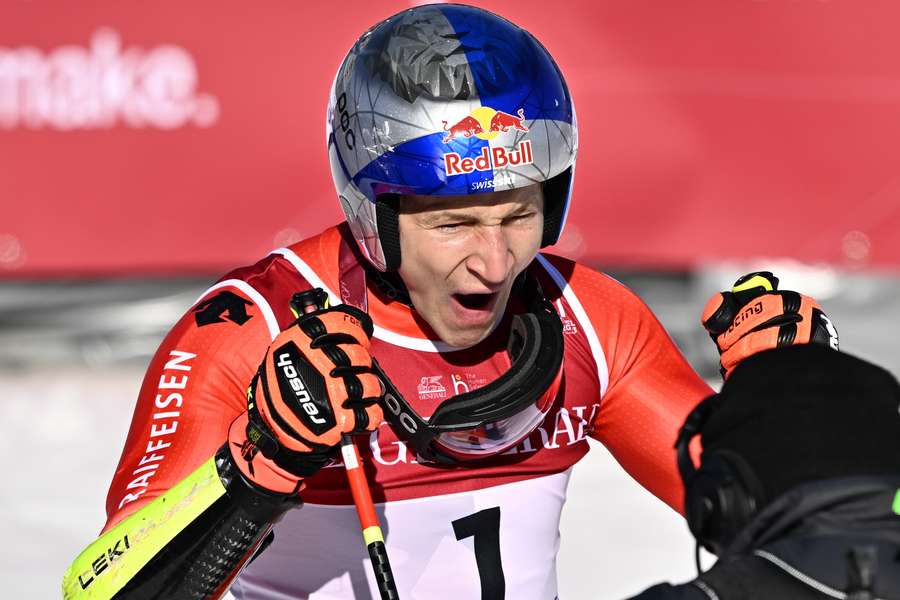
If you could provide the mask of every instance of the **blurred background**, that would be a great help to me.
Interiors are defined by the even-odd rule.
[[[0,454],[8,458],[0,498],[4,538],[0,567],[6,597],[58,598],[61,573],[102,526],[105,493],[122,447],[144,368],[167,330],[209,284],[232,267],[253,262],[273,249],[318,232],[341,218],[325,154],[325,107],[333,74],[355,38],[373,24],[413,2],[178,2],[6,0],[0,6]],[[545,2],[502,0],[478,3],[530,30],[547,46],[567,76],[578,110],[581,145],[570,221],[555,251],[611,273],[637,291],[653,308],[697,370],[715,384],[717,355],[697,322],[705,299],[744,272],[767,267],[782,278],[782,285],[817,297],[839,329],[843,349],[900,371],[900,40],[896,34],[900,5],[891,0],[726,0]],[[693,545],[681,519],[629,479],[602,448],[597,446],[575,470],[561,529],[560,598],[622,598],[660,579],[686,579],[693,574]]]

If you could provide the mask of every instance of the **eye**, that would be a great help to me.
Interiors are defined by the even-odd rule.
[[[516,223],[526,223],[534,217],[536,213],[532,212],[513,216],[508,219],[509,222]]]
[[[445,220],[439,221],[435,226],[436,229],[441,232],[450,233],[460,232],[470,226],[477,225],[477,221],[464,218],[448,218]]]

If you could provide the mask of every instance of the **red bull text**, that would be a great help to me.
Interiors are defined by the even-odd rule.
[[[447,176],[471,173],[475,171],[487,171],[506,167],[533,164],[532,141],[526,140],[521,142],[512,151],[502,147],[483,147],[479,156],[462,158],[459,153],[450,152],[443,155]]]

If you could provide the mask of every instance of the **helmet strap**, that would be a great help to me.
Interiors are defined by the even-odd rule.
[[[560,236],[571,186],[573,169],[570,167],[543,183],[544,205],[544,228],[541,245],[542,248],[556,243]]]
[[[382,194],[377,197],[375,203],[378,236],[383,250],[386,267],[386,271],[390,272],[398,270],[401,263],[401,253],[399,229],[399,194]]]
[[[367,263],[363,265],[367,277],[376,287],[380,293],[391,301],[396,301],[411,307],[413,307],[408,291],[402,280],[396,272],[381,272],[376,269]]]

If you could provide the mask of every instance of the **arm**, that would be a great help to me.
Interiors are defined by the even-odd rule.
[[[376,403],[382,387],[372,371],[368,348],[373,326],[366,315],[350,307],[340,306],[306,314],[273,339],[247,391],[234,395],[241,408],[225,432],[211,431],[209,436],[220,435],[216,454],[149,503],[143,496],[131,502],[144,504],[124,520],[113,519],[103,536],[78,557],[66,575],[63,586],[65,598],[219,598],[262,541],[272,524],[288,509],[299,504],[298,497],[306,477],[316,472],[328,459],[344,434],[366,432],[379,426],[382,414]],[[164,378],[159,381],[187,390],[187,380],[174,383]],[[242,351],[225,346],[224,350]]]
[[[609,374],[609,385],[592,422],[592,437],[605,445],[627,472],[652,493],[681,513],[683,503],[683,490],[676,464],[674,444],[680,427],[691,408],[713,392],[688,364],[650,310],[634,293],[612,279],[581,266],[575,266],[570,282],[582,302],[603,349]]]
[[[610,366],[610,385],[595,419],[593,436],[604,444],[628,473],[652,493],[679,512],[683,512],[683,487],[677,467],[674,445],[679,430],[689,412],[712,391],[692,369],[658,322],[645,306],[641,305],[641,310],[631,317],[636,320],[632,345],[617,349]]]
[[[623,285],[581,267],[574,270],[574,279],[581,279],[581,287],[588,288],[586,309],[606,354],[609,371],[609,386],[593,423],[593,437],[605,444],[620,463],[638,482],[679,512],[683,510],[683,486],[677,469],[673,445],[680,428],[691,409],[712,392],[688,364],[648,307]],[[837,348],[837,333],[816,302],[795,292],[777,292],[777,279],[769,273],[753,273],[738,280],[733,291],[714,295],[705,309],[702,320],[722,353],[724,375],[745,357],[766,349],[791,344],[820,343]],[[692,454],[699,456],[699,442],[692,444]],[[752,297],[754,305],[740,309]]]
[[[242,477],[227,447],[223,445],[219,452],[167,491],[109,529],[76,558],[63,579],[63,598],[69,599],[148,598],[220,598],[228,588],[242,567],[259,547],[275,522],[290,508],[300,503],[296,495],[268,493]]]
[[[260,308],[238,289],[227,287],[208,292],[177,323],[163,341],[147,370],[121,457],[108,491],[106,506],[108,519],[104,531],[161,495],[215,454],[225,440],[230,423],[246,409],[245,391],[272,337]],[[236,308],[219,310],[227,304]]]
[[[160,566],[156,563],[135,579],[143,567],[164,548],[186,547],[185,531],[190,533],[190,544],[201,543],[195,526],[192,531],[189,524],[198,517],[225,525],[241,513],[240,504],[232,500],[247,498],[234,490],[243,480],[234,476],[234,468],[227,456],[216,455],[225,441],[230,423],[246,409],[245,390],[272,336],[259,308],[237,288],[220,288],[206,294],[170,331],[150,363],[137,401],[131,427],[106,500],[108,519],[100,538],[81,554],[66,574],[63,593],[65,598],[105,598],[128,589],[128,580],[142,581]],[[220,302],[237,307],[232,319],[227,311],[217,317],[215,313]]]

